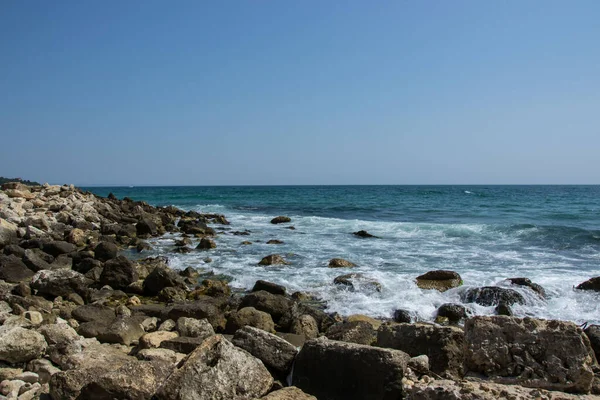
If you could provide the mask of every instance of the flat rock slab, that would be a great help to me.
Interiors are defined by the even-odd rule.
[[[257,328],[246,326],[236,331],[232,343],[245,350],[262,361],[267,366],[282,374],[287,375],[297,354],[296,347],[285,340],[275,335]]]
[[[294,365],[293,384],[307,393],[315,396],[319,399],[336,400],[359,400],[400,399],[403,393],[401,381],[404,376],[410,356],[402,351],[341,342],[321,338],[307,341],[297,357]]]
[[[530,387],[579,393],[590,393],[594,376],[592,367],[595,363],[595,357],[588,338],[578,326],[571,322],[525,318],[525,319],[500,316],[471,318],[465,323],[466,365],[470,371],[481,373],[498,381]]]

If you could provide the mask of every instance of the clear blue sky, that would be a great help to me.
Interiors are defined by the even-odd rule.
[[[56,183],[97,184],[438,184],[481,183],[600,183],[600,1],[301,1],[79,1],[3,0],[0,5],[0,174]]]

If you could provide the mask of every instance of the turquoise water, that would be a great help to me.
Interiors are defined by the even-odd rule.
[[[408,308],[425,320],[432,319],[438,306],[447,301],[460,301],[460,292],[471,286],[502,284],[505,278],[524,276],[544,286],[550,295],[544,302],[523,289],[518,289],[527,297],[527,304],[515,307],[516,314],[581,321],[600,322],[600,296],[574,291],[573,286],[591,277],[600,275],[600,186],[271,186],[267,187],[151,187],[87,188],[104,197],[111,191],[119,198],[126,196],[155,205],[174,205],[184,209],[225,214],[232,224],[216,238],[218,248],[208,253],[214,262],[204,264],[207,253],[195,252],[185,255],[168,254],[173,268],[196,266],[233,276],[232,285],[249,289],[256,279],[267,279],[286,285],[292,290],[311,291],[327,301],[330,309],[344,314],[361,313],[377,316],[390,316],[394,308]],[[383,287],[380,293],[341,290],[332,283],[334,277],[348,271],[326,268],[328,260],[334,257],[348,258],[359,266],[354,270],[380,281]],[[451,269],[461,273],[465,287],[442,293],[419,290],[414,283],[414,277],[431,269]],[[259,267],[255,264],[264,256],[273,253],[285,254],[292,265],[285,267]],[[172,249],[172,237],[167,236],[154,241],[155,253],[169,253]],[[296,230],[270,224],[270,219],[278,215],[289,215]],[[366,229],[380,239],[360,239],[349,234],[360,229]],[[469,305],[475,314],[491,314],[492,308]],[[269,239],[284,240],[284,245],[266,245]],[[251,230],[250,236],[236,236],[230,232]],[[253,245],[239,245],[244,240],[252,241]]]

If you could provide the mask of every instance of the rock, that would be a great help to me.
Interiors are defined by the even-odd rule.
[[[377,238],[377,236],[372,235],[366,231],[364,230],[359,230],[361,231],[353,232],[353,235],[363,238]]]
[[[361,321],[350,322],[335,324],[329,328],[325,336],[331,340],[335,340],[365,345],[372,345],[376,340],[376,332],[369,323]]]
[[[194,351],[204,340],[204,338],[194,337],[175,337],[161,342],[160,347],[162,348],[171,350],[177,353],[188,354]]]
[[[600,325],[590,325],[585,328],[584,332],[588,338],[597,360],[600,360]]]
[[[289,387],[285,387],[281,389],[272,392],[265,396],[260,399],[264,400],[317,400],[317,398],[311,395],[305,393],[301,390],[293,386]]]
[[[313,339],[318,337],[319,331],[318,325],[316,319],[310,315],[304,314],[294,319],[290,327],[290,333],[295,334],[302,335],[308,339]]]
[[[529,278],[520,278],[510,278],[506,280],[510,282],[510,283],[514,285],[527,287],[534,291],[536,293],[542,298],[546,298],[546,293],[544,288],[540,285],[532,282]]]
[[[157,330],[158,324],[158,319],[155,317],[151,317],[144,319],[141,324],[143,328],[146,332],[152,332]]]
[[[46,270],[38,271],[32,278],[30,286],[41,294],[66,297],[73,292],[85,297],[91,281],[83,275],[75,271],[66,269],[59,269],[57,270]]]
[[[600,277],[594,277],[580,284],[576,287],[576,289],[581,290],[586,290],[599,292],[600,290]]]
[[[80,261],[73,266],[74,270],[83,274],[85,274],[91,270],[95,268],[99,268],[100,272],[102,270],[102,266],[103,266],[102,262],[99,261],[91,258],[85,258]]]
[[[410,311],[403,309],[398,309],[394,311],[393,318],[395,322],[402,323],[411,323],[413,318],[412,314]]]
[[[237,311],[231,313],[227,321],[225,332],[232,334],[236,332],[239,329],[245,326],[250,326],[269,332],[275,332],[275,326],[272,317],[268,313],[258,310],[253,307],[244,307]]]
[[[513,314],[511,307],[507,303],[503,302],[502,302],[495,307],[495,311],[497,315],[512,316]]]
[[[523,386],[577,393],[589,393],[593,379],[592,367],[595,363],[595,358],[589,341],[580,328],[571,322],[525,318],[524,319],[500,316],[474,317],[465,323],[466,365],[470,371],[501,379],[503,383],[519,384]]]
[[[277,217],[276,217],[271,220],[271,224],[276,224],[287,223],[291,222],[291,218],[286,216],[279,216]]]
[[[0,326],[0,361],[5,361],[13,364],[18,363],[27,362],[33,359],[40,358],[48,347],[43,335],[37,332],[19,327]]]
[[[262,258],[258,265],[266,266],[273,265],[289,265],[290,263],[286,261],[283,257],[277,254],[272,254]]]
[[[8,245],[17,240],[17,236],[18,226],[4,219],[0,218],[0,248]]]
[[[128,346],[137,341],[145,332],[141,324],[141,320],[138,318],[118,317],[107,328],[101,331],[97,337],[98,340],[105,343],[114,343],[123,344]]]
[[[158,232],[156,224],[152,221],[148,219],[141,219],[136,225],[136,231],[139,237],[155,236],[159,233]]]
[[[196,248],[196,249],[201,250],[206,250],[213,249],[217,247],[215,242],[213,240],[206,238],[202,238]]]
[[[339,258],[334,258],[329,261],[328,267],[331,268],[341,268],[354,267],[357,266],[353,263],[347,260]]]
[[[204,339],[215,334],[214,330],[212,326],[206,319],[198,319],[182,317],[177,320],[177,330],[181,336],[188,337],[193,337],[200,338]]]
[[[437,270],[431,271],[417,277],[416,280],[417,286],[422,289],[434,289],[443,292],[449,289],[462,285],[463,281],[459,274],[453,271],[443,270]]]
[[[23,315],[25,318],[29,320],[32,324],[36,326],[41,324],[43,321],[43,317],[41,313],[37,311],[26,311]]]
[[[448,318],[449,322],[453,323],[457,323],[463,319],[467,318],[467,313],[465,307],[459,304],[445,303],[440,306],[437,311],[437,316],[444,317]]]
[[[140,337],[139,342],[139,347],[142,349],[159,348],[162,342],[176,338],[179,336],[177,332],[161,331],[155,331],[157,332],[147,333]]]
[[[196,298],[199,296],[209,296],[213,297],[224,296],[229,296],[231,293],[231,289],[226,281],[206,279],[202,281],[201,286],[196,289],[189,297]]]
[[[457,327],[420,323],[408,324],[403,323],[395,325],[384,324],[379,328],[377,336],[377,346],[401,350],[413,357],[421,355],[428,355],[431,371],[444,376],[455,378],[463,376],[464,372],[463,360],[464,354],[463,348],[464,344],[463,331]]]
[[[103,262],[116,258],[118,254],[118,249],[116,245],[112,243],[108,242],[100,242],[94,249],[95,258],[100,261]]]
[[[85,245],[87,241],[87,236],[85,232],[81,229],[77,228],[75,228],[70,231],[66,240],[70,243],[80,247]]]
[[[136,282],[138,279],[138,273],[133,263],[124,256],[119,256],[106,262],[105,263],[100,279],[100,283],[104,285],[108,285],[116,289],[123,289],[132,283]]]
[[[172,350],[168,349],[156,348],[141,349],[136,355],[139,360],[150,361],[161,361],[168,362],[173,364],[177,364],[177,363],[186,356],[183,354],[177,353]]]
[[[187,296],[187,292],[183,289],[178,287],[165,287],[159,292],[158,297],[159,300],[166,303],[182,302],[186,300]]]
[[[345,287],[351,291],[380,292],[382,288],[380,283],[376,280],[371,278],[366,277],[362,274],[358,273],[352,273],[350,274],[340,275],[334,279],[333,283],[341,286]]]
[[[365,322],[369,324],[373,327],[374,330],[376,330],[381,326],[382,322],[382,321],[360,314],[355,314],[347,317],[345,321],[350,322],[360,321]]]
[[[206,318],[214,328],[216,330],[225,328],[226,321],[222,309],[224,303],[215,298],[204,296],[204,298],[192,302],[186,303],[176,304],[166,310],[165,317],[170,319],[177,320],[178,318],[185,317],[199,319]]]
[[[186,234],[194,235],[207,236],[211,236],[215,234],[215,231],[211,228],[207,226],[205,222],[199,221],[187,221],[182,219],[178,224],[180,230]]]
[[[158,331],[173,331],[176,327],[176,322],[171,319],[168,319],[163,322],[162,322],[158,328]]]
[[[49,267],[51,269],[72,269],[72,265],[73,261],[71,257],[68,256],[63,254],[56,257],[54,261]]]
[[[60,369],[53,365],[49,360],[43,359],[38,359],[36,360],[32,360],[28,365],[28,369],[37,374],[39,378],[39,383],[44,384],[48,383],[54,374],[60,372]]]
[[[30,278],[34,275],[34,272],[28,268],[20,259],[13,255],[5,256],[7,255],[0,255],[0,279],[12,283],[17,283],[21,281],[26,280]]]
[[[466,303],[476,303],[485,306],[492,306],[504,303],[508,305],[519,304],[524,304],[525,300],[520,293],[512,289],[497,287],[483,287],[479,288],[472,288],[461,294],[461,300]]]
[[[72,312],[72,316],[79,321],[83,322],[102,321],[106,323],[111,323],[116,317],[116,313],[112,308],[99,304],[89,304],[82,306],[78,307]]]
[[[332,341],[321,338],[307,341],[296,358],[293,376],[293,385],[321,399],[340,400],[368,399],[373,400],[402,398],[402,380],[410,357],[402,351],[379,348],[355,344]]]
[[[208,338],[190,354],[180,367],[173,372],[156,394],[156,400],[175,400],[179,399],[212,400],[238,400],[259,398],[268,392],[273,383],[273,378],[261,362],[243,350],[238,348],[218,334]]]
[[[46,253],[39,249],[35,248],[25,250],[23,258],[23,262],[27,265],[27,267],[33,271],[37,272],[41,270],[47,269],[51,269],[50,264],[54,261],[54,257]]]
[[[5,246],[4,245],[3,253],[6,255],[14,255],[18,258],[20,258],[24,257],[25,253],[25,249],[15,244],[9,244]]]
[[[184,238],[177,240],[176,239],[174,245],[177,247],[184,247],[192,244],[192,242],[190,238],[184,237]],[[189,266],[188,268],[190,268]]]
[[[262,280],[257,280],[251,291],[255,292],[263,290],[270,293],[278,295],[286,295],[286,289],[284,286],[269,282]]]
[[[429,363],[429,359],[427,355],[422,355],[414,357],[413,357],[409,360],[408,365],[409,368],[415,372],[421,374],[425,374],[430,371],[429,370],[430,368]]]
[[[268,367],[275,371],[282,376],[287,376],[291,368],[297,353],[296,347],[292,345],[285,340],[263,330],[248,326],[246,326],[236,331],[232,341],[233,344],[247,351],[255,357],[259,359]]]
[[[278,324],[284,315],[289,314],[293,302],[284,296],[279,295],[275,295],[265,291],[257,291],[249,294],[243,297],[239,308],[252,307],[270,314],[276,324]]]
[[[38,331],[42,334],[45,340],[49,346],[53,346],[64,347],[72,343],[73,343],[81,338],[74,329],[67,324],[63,323],[58,324],[50,324],[41,326]]]
[[[165,264],[161,263],[155,267],[153,271],[148,275],[144,281],[143,286],[144,293],[148,296],[157,296],[161,290],[166,287],[174,287],[185,288],[185,284],[180,276]]]
[[[55,257],[56,257],[62,254],[68,254],[76,251],[77,247],[73,244],[69,243],[65,241],[54,241],[43,244],[43,251]]]

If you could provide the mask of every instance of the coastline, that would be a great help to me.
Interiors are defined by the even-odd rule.
[[[495,398],[494,391],[517,391],[519,396],[532,396],[530,387],[548,398],[570,398],[564,393],[554,395],[544,390],[600,394],[600,381],[594,374],[598,367],[594,350],[600,351],[599,330],[587,328],[587,335],[573,323],[501,316],[469,316],[460,304],[445,307],[436,324],[416,322],[409,313],[398,310],[393,321],[360,315],[332,315],[323,311],[323,304],[302,292],[288,293],[284,286],[258,280],[252,291],[232,294],[231,286],[209,272],[188,268],[175,273],[162,258],[131,260],[118,254],[125,249],[136,249],[142,256],[149,246],[145,239],[171,234],[178,252],[204,252],[209,259],[212,247],[218,246],[219,228],[228,225],[226,216],[185,211],[172,207],[159,208],[129,199],[102,198],[67,185],[30,187],[8,183],[0,191],[2,227],[1,301],[4,336],[14,338],[28,337],[21,346],[0,341],[0,359],[12,366],[1,369],[3,386],[10,393],[30,393],[33,398],[47,392],[54,398],[84,398],[92,393],[105,393],[107,398],[135,390],[139,398],[184,398],[180,383],[207,352],[218,353],[218,359],[231,365],[249,365],[247,376],[218,371],[230,384],[209,389],[231,397],[231,381],[238,379],[249,381],[245,394],[228,398],[256,398],[291,391],[283,388],[295,361],[291,382],[309,394],[339,398],[363,398],[360,392],[346,391],[341,383],[357,380],[382,399],[391,381],[392,392],[407,398],[430,398],[432,390],[448,394],[467,391],[475,398]],[[479,289],[466,294],[476,303],[498,306],[498,313],[510,314],[510,306],[523,300],[515,290],[497,287]],[[415,279],[423,290],[443,290],[462,285],[462,278],[450,272],[438,272]],[[377,292],[377,283],[351,271],[352,266],[342,261],[329,262],[340,269],[338,285],[368,287]],[[358,370],[394,370],[394,375],[381,381],[365,379]],[[328,367],[339,369],[340,383],[324,377],[323,354],[334,360]],[[530,281],[521,280],[511,283],[527,287],[534,296],[543,296],[543,290]],[[490,347],[488,331],[520,333],[516,339],[509,333]],[[551,343],[560,337],[569,339],[558,353]],[[263,262],[267,265],[287,263],[285,258],[271,257]],[[507,361],[494,351],[498,346],[514,355]],[[140,372],[148,370],[153,382],[141,382]],[[541,354],[523,356],[534,343]],[[286,361],[272,359],[275,350],[287,355]],[[348,355],[357,352],[366,356],[358,361]],[[296,391],[293,398],[311,398]],[[241,242],[248,232],[237,231]],[[219,380],[206,378],[207,387]],[[273,221],[283,227],[291,221]],[[125,375],[129,378],[127,385],[120,381]],[[494,360],[491,366],[484,359]],[[209,390],[195,387],[189,390]]]

